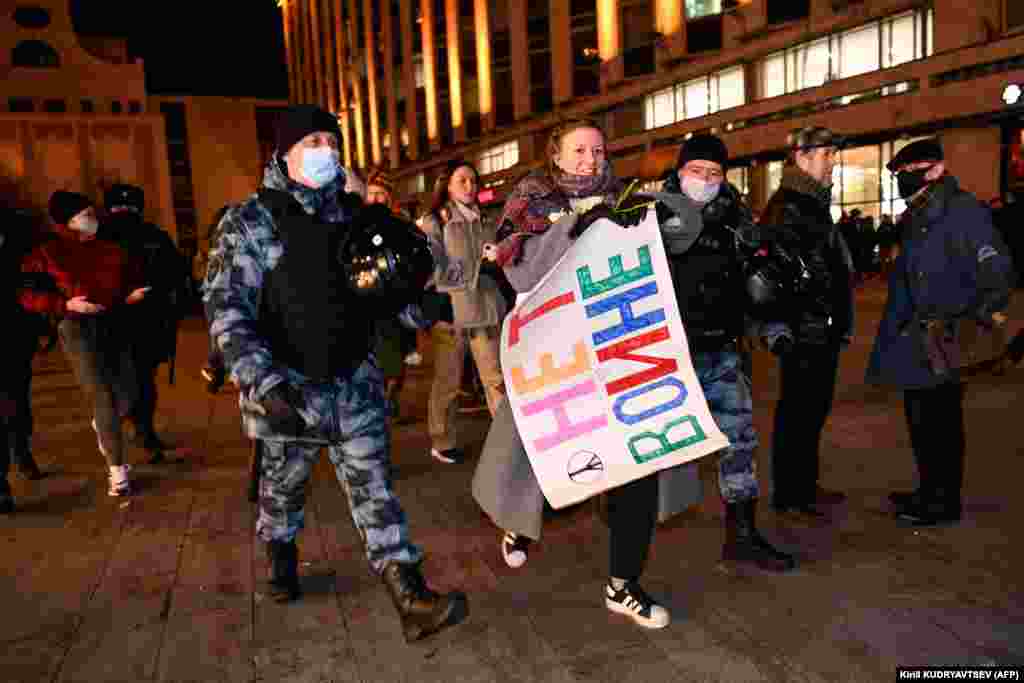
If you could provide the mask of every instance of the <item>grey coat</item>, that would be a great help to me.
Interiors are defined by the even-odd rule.
[[[505,314],[505,304],[495,280],[481,271],[484,244],[496,242],[496,229],[492,221],[484,221],[481,216],[450,201],[445,208],[449,219],[443,225],[432,215],[425,216],[421,228],[428,235],[435,260],[433,280],[438,292],[451,294],[454,317],[453,323],[456,327],[469,328],[498,326]]]

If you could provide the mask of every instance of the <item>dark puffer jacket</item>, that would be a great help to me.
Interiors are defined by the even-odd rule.
[[[781,187],[767,203],[760,222],[789,254],[800,259],[806,269],[800,285],[781,320],[773,321],[763,329],[771,329],[763,336],[774,338],[784,334],[797,343],[819,345],[848,342],[852,334],[854,309],[852,283],[853,265],[848,248],[832,218],[829,205],[830,191],[795,167],[786,167]]]

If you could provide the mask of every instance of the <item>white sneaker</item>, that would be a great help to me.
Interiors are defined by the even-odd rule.
[[[405,357],[404,361],[406,365],[413,366],[417,366],[421,365],[423,360],[422,355],[417,351],[415,351],[410,353]]]
[[[503,559],[508,566],[515,569],[521,568],[526,562],[528,558],[527,549],[532,541],[527,537],[518,535],[510,531],[506,531],[503,535],[501,543],[501,548]]]
[[[657,604],[650,596],[646,594],[636,581],[628,581],[621,590],[616,590],[610,583],[606,585],[605,596],[606,606],[610,611],[625,615],[641,626],[652,629],[660,629],[668,625],[670,621],[670,615],[667,609]]]
[[[132,485],[129,476],[130,465],[109,466],[109,486],[108,495],[112,497],[117,497],[130,496],[132,493]]]

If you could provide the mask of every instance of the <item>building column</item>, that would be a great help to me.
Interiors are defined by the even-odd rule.
[[[394,55],[391,4],[390,0],[386,0],[380,4],[381,39],[383,46],[383,69],[388,132],[390,136],[390,142],[388,150],[388,165],[394,169],[398,167],[400,162],[399,148],[401,141],[401,133],[398,121],[397,106],[394,71]]]
[[[621,81],[624,77],[624,68],[622,56],[621,19],[619,0],[597,0],[596,9],[598,40],[598,50],[601,61],[601,85],[603,91],[608,86]]]
[[[459,0],[445,0],[446,39],[447,49],[447,61],[449,84],[448,90],[454,139],[456,143],[465,141],[466,137],[463,106],[461,97],[462,93],[462,81],[459,20]]]
[[[292,8],[290,3],[282,3],[281,8],[282,24],[285,47],[288,82],[289,101],[292,103],[296,102],[295,56],[291,33],[291,20]]]
[[[351,169],[353,156],[351,136],[350,132],[351,112],[349,105],[348,91],[346,34],[343,16],[342,0],[333,0],[334,14],[333,31],[335,38],[335,56],[337,75],[337,93],[339,104],[339,123],[342,135],[342,144],[345,166]]]
[[[666,61],[673,59],[682,53],[685,42],[685,23],[683,5],[679,0],[654,0],[655,30],[661,35],[660,44],[656,51],[656,60],[659,67]]]
[[[358,0],[348,0],[349,18],[346,27],[346,34],[349,39],[349,49],[350,63],[349,74],[351,89],[351,97],[350,101],[355,133],[356,152],[354,156],[359,167],[363,168],[367,167],[366,140],[364,125],[364,113],[365,101],[362,94],[362,83],[361,70],[359,66],[362,56],[358,54],[358,47],[357,36],[359,31],[358,20]]]
[[[478,94],[478,103],[481,120],[481,129],[486,132],[495,129],[494,97],[492,87],[491,29],[490,31],[488,0],[474,0],[474,21],[476,48]]]
[[[298,103],[304,104],[310,101],[308,61],[310,52],[307,40],[307,33],[306,28],[308,24],[305,18],[306,7],[304,0],[294,0],[295,12],[294,16],[296,43],[298,50]]]
[[[335,45],[337,39],[331,27],[335,25],[332,15],[331,0],[316,0],[320,5],[320,23],[323,27],[322,61],[325,81],[324,97],[326,108],[333,113],[337,114],[340,108],[336,74]],[[339,145],[343,142],[339,140]]]
[[[509,21],[514,119],[518,120],[529,117],[532,112],[532,102],[530,88],[531,80],[528,41],[528,0],[509,0]]]
[[[362,92],[362,80],[358,72],[353,72],[351,81],[352,89],[352,115],[354,119],[356,144],[356,153],[357,165],[361,168],[367,168],[366,144],[364,126],[364,100]]]
[[[309,30],[311,38],[310,42],[312,53],[311,61],[313,74],[312,88],[313,94],[312,102],[321,107],[325,106],[325,93],[321,55],[321,33],[320,26],[318,0],[308,0],[309,8]]]
[[[550,49],[551,53],[552,71],[553,101],[556,106],[573,99],[573,65],[570,3],[565,0],[549,0]]]
[[[377,91],[376,44],[378,39],[373,30],[373,0],[363,0],[364,38],[365,48],[364,52],[367,75],[367,94],[370,129],[370,147],[372,155],[372,161],[375,166],[381,164],[381,138]],[[384,4],[391,0],[383,0]]]
[[[424,76],[426,96],[426,111],[428,142],[431,150],[436,150],[440,148],[440,142],[438,111],[438,99],[436,83],[437,76],[435,58],[433,0],[420,0],[422,52],[424,64]]]
[[[403,57],[403,88],[405,96],[405,121],[406,127],[409,132],[409,142],[407,150],[407,156],[411,161],[419,157],[417,126],[417,111],[415,65],[414,61],[413,18],[414,9],[413,0],[399,0],[401,41]]]

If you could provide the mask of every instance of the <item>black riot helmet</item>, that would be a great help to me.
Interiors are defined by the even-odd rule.
[[[144,207],[144,191],[141,187],[124,183],[116,183],[111,186],[105,194],[104,201],[105,208],[109,211],[126,208],[132,210],[138,214],[142,214]]]
[[[769,242],[763,245],[751,254],[744,264],[745,289],[754,315],[766,319],[785,314],[792,307],[795,298],[801,294],[804,288],[804,282],[808,275],[806,267],[800,258],[788,252],[786,248],[778,243]]]
[[[353,293],[371,304],[378,304],[392,313],[418,300],[433,271],[434,264],[427,237],[414,225],[400,218],[382,205],[369,205],[360,210],[351,228],[350,236],[340,248],[338,258],[344,270],[347,284]]]

